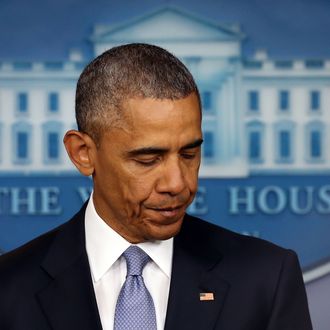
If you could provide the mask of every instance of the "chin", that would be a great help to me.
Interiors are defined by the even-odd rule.
[[[148,240],[166,240],[171,238],[177,235],[179,232],[181,228],[183,220],[183,218],[182,218],[174,223],[160,226],[151,225],[148,229],[149,229],[148,234]]]

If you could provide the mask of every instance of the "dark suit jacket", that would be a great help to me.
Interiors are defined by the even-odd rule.
[[[242,236],[187,215],[181,231],[174,240],[173,266],[165,329],[192,330],[220,329],[225,330],[312,330],[307,304],[305,291],[298,262],[295,253],[258,239]],[[0,330],[71,330],[75,329],[84,330],[102,329],[96,302],[85,246],[84,207],[71,221],[16,250],[0,257]],[[200,301],[199,293],[214,293],[214,301]]]

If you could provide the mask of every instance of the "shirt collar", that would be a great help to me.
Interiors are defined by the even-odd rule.
[[[86,248],[92,275],[95,282],[102,278],[103,276],[121,256],[122,254],[131,244],[105,223],[97,213],[93,201],[93,193],[90,198],[86,209],[85,216]],[[161,241],[152,241],[136,244],[148,254],[153,261],[169,279],[171,275],[172,259],[173,245],[173,238]]]

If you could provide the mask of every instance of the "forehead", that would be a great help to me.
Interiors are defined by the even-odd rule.
[[[193,93],[184,98],[175,100],[169,99],[139,98],[132,98],[127,100],[123,105],[123,118],[125,123],[133,129],[137,129],[141,125],[151,127],[159,125],[166,127],[170,120],[176,120],[169,126],[182,123],[193,123],[200,124],[201,120],[199,102],[195,93]]]
[[[201,115],[198,98],[195,94],[191,94],[185,98],[176,100],[166,99],[140,98],[132,98],[128,100],[122,105],[123,111],[122,127],[109,129],[107,136],[112,139],[112,143],[122,143],[123,145],[148,145],[155,144],[159,145],[172,144],[172,145],[189,143],[193,140],[201,138]]]

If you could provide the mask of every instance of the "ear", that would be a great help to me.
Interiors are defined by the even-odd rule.
[[[93,159],[94,159],[93,155],[95,154],[97,148],[94,142],[87,134],[74,130],[69,130],[65,135],[63,141],[67,152],[72,162],[77,168],[82,175],[88,176],[92,175],[94,171],[94,163]]]

